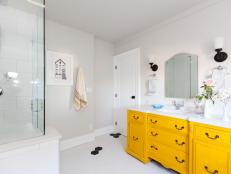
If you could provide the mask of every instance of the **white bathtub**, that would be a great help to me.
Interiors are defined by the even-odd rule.
[[[56,130],[52,128],[48,128],[46,131],[46,135],[35,138],[30,139],[11,143],[2,145],[0,145],[0,173],[3,174],[59,174],[59,141],[61,136]]]

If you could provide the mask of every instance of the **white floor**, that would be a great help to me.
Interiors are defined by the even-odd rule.
[[[127,154],[124,150],[125,142],[125,138],[121,136],[118,140],[113,138],[108,135],[103,136],[99,137],[93,142],[86,144],[61,152],[61,174],[173,174],[174,172],[165,169],[159,165],[154,162],[151,162],[145,165],[139,161]],[[99,155],[93,156],[89,153],[97,146],[102,146],[104,149]]]

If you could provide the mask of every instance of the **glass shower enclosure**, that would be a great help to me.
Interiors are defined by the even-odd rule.
[[[45,115],[45,107],[44,76],[45,72],[44,63],[45,56],[44,31],[44,0],[0,0],[0,144],[3,144],[25,139],[36,137],[45,134],[45,125],[44,121]]]

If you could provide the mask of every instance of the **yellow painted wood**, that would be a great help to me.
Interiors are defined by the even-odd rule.
[[[228,162],[229,166],[228,165],[229,168],[228,173],[231,173],[231,161],[230,163],[231,157],[231,153],[229,153],[229,164]]]
[[[128,121],[127,128],[128,126],[127,135],[127,151],[128,153],[144,163],[146,163],[150,160],[147,157],[146,142],[147,140],[146,136],[147,120],[146,114],[144,113],[139,112],[135,111],[128,111],[127,119]],[[135,119],[134,117],[135,115]]]
[[[194,134],[193,127],[194,125],[191,121],[189,124],[189,174],[193,174],[193,157],[194,159],[193,150],[193,139],[194,135],[192,134]]]
[[[129,110],[128,113],[128,127],[127,148],[127,152],[144,163],[147,163],[151,159],[158,161],[164,166],[183,174],[231,174],[231,129],[224,128],[202,124],[160,115],[150,114]]]
[[[190,174],[231,174],[231,144],[230,146],[231,130],[229,129],[197,123],[190,122],[190,158],[189,156],[190,161],[189,170]]]
[[[188,148],[189,146],[188,141],[188,137],[185,135],[173,133],[171,131],[167,131],[159,128],[155,128],[149,127],[148,130],[148,141],[151,142],[157,142],[170,146],[172,148],[182,151],[186,153],[188,153]]]
[[[142,126],[134,124],[131,124],[129,128],[130,130],[129,144],[129,148],[132,152],[136,154],[142,158],[144,157],[144,130]]]
[[[152,114],[148,114],[148,125],[151,127],[156,128],[154,127],[159,127],[167,129],[170,131],[174,131],[176,133],[188,134],[188,121],[179,119],[176,119],[171,117],[163,116]]]
[[[195,174],[209,174],[207,173],[216,174],[228,174],[228,163],[229,153],[227,150],[218,148],[215,146],[211,146],[208,144],[195,141],[194,146],[194,153],[193,153],[195,157],[194,160],[194,168]]]
[[[168,147],[168,146],[153,142],[148,144],[148,152],[151,158],[159,162],[165,166],[167,168],[169,168],[181,173],[187,173],[188,161],[188,156],[186,153],[179,151],[173,149]]]
[[[195,133],[195,137],[201,139],[203,141],[210,143],[225,143],[230,144],[231,142],[231,134],[222,130],[217,129],[213,127],[197,126],[197,124],[194,128]]]
[[[142,123],[140,124],[144,123],[144,118],[145,114],[140,112],[134,111],[129,110],[128,113],[128,121],[136,123]]]

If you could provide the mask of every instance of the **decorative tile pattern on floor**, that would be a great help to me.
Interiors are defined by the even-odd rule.
[[[103,148],[98,146],[99,147],[95,147],[95,150],[91,151],[91,155],[98,155],[99,153]]]
[[[103,147],[99,147],[99,146],[94,149],[97,151],[102,151],[103,149]]]
[[[173,174],[173,172],[166,169],[159,165],[154,162],[152,162],[145,164],[128,155],[125,151],[126,140],[123,135],[116,139],[112,138],[106,134],[105,136],[97,137],[96,141],[92,142],[73,148],[61,152],[61,174],[121,174]],[[104,148],[99,154],[94,156],[88,153],[93,149],[99,145]]]
[[[91,151],[91,155],[98,155],[99,153],[99,151],[95,150],[93,151]]]
[[[114,138],[119,138],[121,135],[121,133],[111,133],[110,136],[112,136]]]

